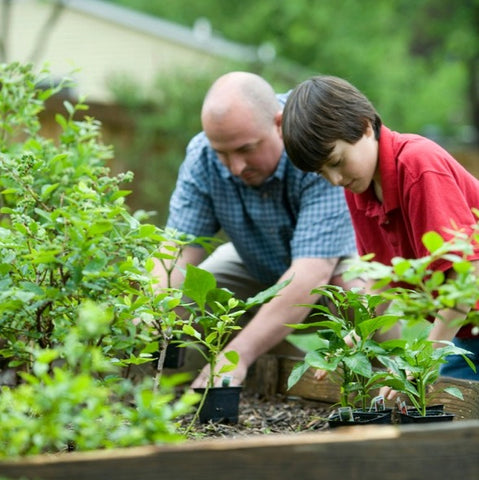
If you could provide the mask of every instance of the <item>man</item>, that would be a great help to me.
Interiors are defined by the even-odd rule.
[[[177,184],[171,199],[167,226],[197,236],[214,236],[221,228],[231,241],[221,246],[205,260],[205,250],[189,245],[184,251],[172,278],[173,285],[179,285],[183,279],[182,271],[187,263],[198,265],[214,274],[219,286],[228,288],[241,298],[246,298],[278,282],[292,278],[291,282],[271,301],[259,308],[249,323],[225,348],[239,353],[240,362],[232,374],[231,386],[243,383],[249,366],[261,355],[279,343],[292,330],[284,325],[302,322],[310,311],[297,305],[315,303],[319,297],[311,294],[312,288],[331,283],[342,285],[340,259],[356,254],[355,239],[343,192],[329,185],[325,179],[313,173],[305,173],[294,167],[285,154],[281,134],[282,102],[286,96],[277,97],[269,83],[255,74],[244,72],[231,72],[216,80],[206,95],[201,112],[203,131],[192,139],[187,148],[186,158],[180,169]],[[192,383],[193,388],[205,386],[208,369],[207,365]],[[161,286],[164,274],[159,267],[156,272]]]

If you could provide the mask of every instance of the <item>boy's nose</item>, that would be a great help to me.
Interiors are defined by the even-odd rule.
[[[340,172],[330,172],[329,175],[329,181],[335,186],[341,186],[343,179],[343,178]]]

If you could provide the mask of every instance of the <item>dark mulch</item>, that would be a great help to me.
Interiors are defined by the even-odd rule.
[[[236,438],[255,435],[280,434],[292,434],[329,429],[326,419],[330,413],[330,405],[298,398],[294,398],[277,395],[271,398],[263,398],[253,393],[242,391],[239,410],[239,419],[237,424],[206,423],[208,424],[195,423],[188,436],[192,438]],[[187,428],[191,421],[192,415],[182,418],[181,428]]]

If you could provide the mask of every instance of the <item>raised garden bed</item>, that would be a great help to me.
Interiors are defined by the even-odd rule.
[[[434,477],[461,480],[479,478],[479,463],[477,457],[479,442],[479,420],[424,425],[352,427],[325,432],[287,435],[275,435],[227,440],[219,439],[192,441],[179,445],[170,445],[162,447],[143,447],[121,450],[41,456],[17,461],[1,462],[0,473],[12,479],[27,478],[49,480],[79,479],[100,480],[111,478],[118,480],[128,480],[140,478],[144,480],[225,479],[233,480],[260,479],[290,480],[291,478],[331,480],[361,478],[370,480],[399,479],[417,479]]]
[[[287,356],[265,355],[258,362],[248,381],[239,425],[204,426],[201,431],[204,438],[188,440],[183,444],[122,449],[84,453],[73,452],[38,456],[0,463],[0,474],[10,479],[32,479],[55,480],[63,478],[97,480],[113,477],[117,480],[139,478],[143,480],[208,479],[245,479],[274,478],[278,480],[294,478],[332,480],[353,478],[382,479],[386,478],[407,479],[438,475],[449,480],[479,478],[479,462],[476,457],[479,446],[479,382],[461,381],[442,378],[439,383],[459,385],[464,395],[463,402],[443,394],[438,397],[456,416],[454,422],[419,425],[405,425],[346,427],[330,430],[323,420],[319,419],[338,398],[337,388],[328,381],[314,382],[308,373],[291,391],[286,392],[286,379],[297,358]],[[319,418],[314,421],[315,412]]]

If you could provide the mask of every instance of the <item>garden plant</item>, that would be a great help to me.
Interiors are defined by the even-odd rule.
[[[337,286],[326,286],[312,291],[322,295],[328,300],[328,305],[315,304],[310,306],[319,321],[290,326],[296,329],[316,329],[315,337],[311,344],[312,348],[306,353],[304,359],[295,365],[288,379],[288,388],[294,386],[309,368],[321,369],[329,373],[332,381],[340,385],[340,395],[339,406],[345,408],[349,407],[366,412],[370,406],[374,391],[384,384],[385,370],[376,368],[384,364],[394,351],[394,345],[389,341],[380,342],[374,338],[376,334],[386,332],[398,322],[398,317],[392,314],[376,315],[376,308],[386,301],[379,295],[370,295],[363,293],[358,289],[345,290]]]
[[[111,177],[107,163],[113,156],[112,149],[101,142],[100,123],[85,114],[86,104],[64,101],[65,113],[55,116],[61,132],[56,140],[42,137],[39,117],[48,98],[61,92],[70,84],[68,79],[53,85],[48,71],[34,73],[31,65],[0,64],[0,285],[0,352],[3,368],[16,369],[19,386],[2,388],[0,414],[1,428],[0,455],[23,455],[73,446],[77,449],[106,448],[175,441],[180,437],[175,431],[175,417],[193,409],[200,397],[187,392],[177,399],[170,388],[179,380],[165,379],[159,391],[155,389],[151,378],[141,378],[134,387],[130,376],[133,366],[151,361],[150,351],[157,335],[147,322],[136,322],[161,303],[164,294],[152,295],[152,270],[159,246],[173,241],[169,233],[145,222],[146,218],[143,212],[130,213],[124,201],[129,192],[120,187],[133,178],[130,172]],[[156,309],[159,317],[166,312]]]
[[[430,388],[439,377],[440,366],[447,361],[448,355],[461,355],[475,372],[475,367],[468,356],[469,352],[443,340],[439,348],[426,338],[430,325],[425,319],[436,318],[445,307],[455,309],[458,314],[457,324],[478,323],[476,305],[479,297],[478,280],[472,264],[466,259],[478,239],[478,225],[470,236],[457,231],[452,241],[447,242],[436,232],[429,232],[422,239],[430,254],[418,259],[395,258],[390,266],[372,260],[372,256],[368,255],[353,263],[345,276],[346,280],[362,276],[376,281],[373,294],[361,293],[357,290],[345,291],[335,286],[327,286],[313,291],[324,295],[329,301],[329,305],[309,305],[321,319],[314,323],[290,326],[296,329],[317,328],[316,337],[305,358],[294,367],[288,380],[288,388],[292,387],[310,367],[325,370],[340,383],[340,407],[355,407],[359,403],[364,410],[371,396],[371,390],[383,386],[388,386],[405,395],[421,416],[425,416],[431,401]],[[378,342],[374,339],[376,333],[386,330],[400,321],[402,333],[401,338]],[[455,275],[447,278],[443,272],[431,270],[431,265],[439,259],[451,260]],[[390,303],[383,315],[376,316],[375,309],[386,301]],[[449,387],[444,390],[455,397],[463,398],[459,388]],[[373,369],[374,362],[382,368]],[[414,335],[407,335],[408,331],[414,331]]]
[[[477,369],[468,356],[469,352],[456,346],[450,342],[442,341],[443,346],[435,347],[427,338],[428,329],[426,319],[440,318],[440,312],[446,308],[457,311],[457,325],[478,324],[478,313],[476,306],[479,298],[478,279],[472,263],[466,259],[478,239],[479,224],[475,224],[472,234],[468,235],[462,232],[454,232],[453,240],[447,241],[437,232],[429,232],[424,235],[423,242],[430,254],[418,259],[407,259],[396,257],[390,266],[374,261],[371,256],[364,257],[349,270],[347,277],[364,275],[376,281],[375,288],[379,290],[392,283],[394,287],[380,292],[381,297],[392,303],[388,311],[398,316],[404,325],[402,338],[392,343],[393,349],[398,355],[383,360],[390,374],[386,381],[391,387],[407,396],[409,400],[422,416],[426,415],[427,407],[433,400],[429,393],[431,385],[438,379],[440,366],[446,362],[449,355],[461,355],[472,370]],[[447,278],[443,272],[431,270],[431,265],[441,259],[445,259],[451,262],[455,275]],[[460,390],[454,387],[449,387],[444,390],[457,398],[463,398]],[[411,329],[415,332],[413,336],[407,334]]]
[[[230,389],[227,373],[234,370],[239,360],[239,354],[233,350],[222,352],[234,333],[241,329],[239,322],[240,317],[250,309],[265,303],[275,296],[289,281],[284,281],[262,291],[253,297],[243,300],[236,298],[232,292],[225,288],[219,288],[213,274],[192,265],[187,265],[183,292],[190,302],[185,302],[183,306],[190,312],[189,322],[183,325],[182,330],[185,337],[179,346],[196,348],[209,366],[209,375],[206,388],[197,390],[203,394],[196,416],[200,415],[209,392],[215,390],[215,378],[222,377],[222,388]],[[220,355],[224,355],[227,362],[218,369],[218,362]],[[215,418],[222,419],[222,412],[218,413],[218,409],[213,406],[211,410],[216,411]],[[229,401],[233,401],[230,391],[225,394],[230,397]],[[203,415],[204,421],[211,419]],[[233,417],[237,416],[233,412]]]

